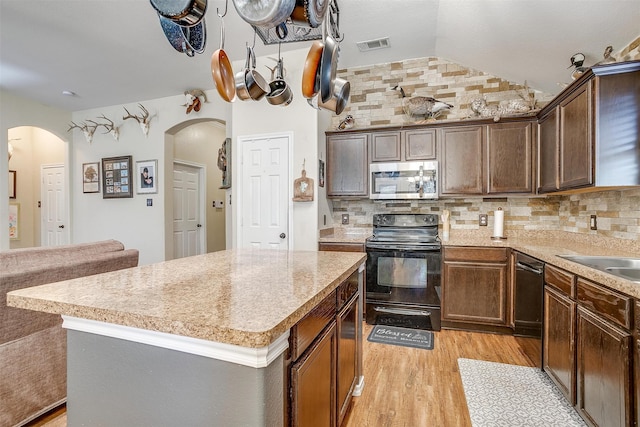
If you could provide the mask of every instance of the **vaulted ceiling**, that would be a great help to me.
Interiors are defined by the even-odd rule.
[[[558,84],[570,82],[570,57],[579,51],[586,56],[585,65],[591,65],[601,60],[606,47],[612,45],[616,53],[640,35],[640,0],[338,0],[340,11],[340,31],[345,35],[340,47],[339,68],[348,68],[420,57],[437,56],[519,83],[527,81],[530,87],[550,93],[557,93],[562,87]],[[220,45],[220,21],[216,9],[225,10],[225,0],[209,0],[205,17],[207,41],[204,53],[189,57],[174,50],[164,36],[156,13],[147,0],[0,0],[0,89],[64,110],[74,111],[176,95],[193,88],[214,89],[210,68],[211,55]],[[253,28],[241,19],[230,0],[224,21],[226,30],[225,50],[232,61],[245,59],[245,44],[253,39]],[[360,52],[355,42],[389,37],[390,48]],[[259,56],[277,56],[277,44],[265,45],[258,39],[255,52]],[[311,41],[282,44],[282,50],[307,49]],[[265,65],[274,65],[263,60],[257,64],[266,73]],[[64,90],[75,92],[75,97],[61,95]]]

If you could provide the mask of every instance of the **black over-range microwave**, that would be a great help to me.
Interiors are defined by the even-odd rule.
[[[437,173],[438,165],[437,161],[420,161],[415,162],[375,163],[370,164],[370,199],[438,199]]]

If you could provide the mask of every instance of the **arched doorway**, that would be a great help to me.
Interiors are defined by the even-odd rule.
[[[166,221],[166,251],[167,259],[172,259],[180,256],[182,243],[178,241],[181,237],[174,227],[178,228],[178,217],[184,217],[182,209],[184,202],[182,186],[177,178],[184,169],[185,165],[201,176],[201,184],[196,186],[201,193],[197,198],[203,205],[195,209],[201,211],[201,216],[192,224],[201,225],[200,229],[191,232],[201,234],[203,252],[212,252],[226,249],[226,191],[220,188],[222,180],[222,172],[217,166],[218,152],[226,138],[226,124],[220,120],[203,119],[184,122],[168,130],[164,142],[169,146],[166,152],[173,152],[173,157],[164,164],[167,172],[166,188],[171,189],[167,194],[165,211],[168,218],[174,221]]]
[[[56,244],[69,244],[69,185],[67,181],[65,142],[51,132],[41,128],[29,126],[23,126],[8,129],[8,149],[11,154],[8,164],[11,180],[9,205],[10,215],[16,223],[16,228],[10,236],[9,249],[53,245],[53,240],[41,237],[45,234],[44,226],[47,212],[57,212],[61,219],[55,226],[59,234]],[[58,177],[48,183],[55,184],[56,198],[43,197],[44,181],[44,174]],[[64,228],[58,228],[61,224]]]

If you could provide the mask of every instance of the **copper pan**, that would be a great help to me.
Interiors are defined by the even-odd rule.
[[[235,81],[232,67],[228,57],[224,50],[224,42],[225,38],[224,25],[224,21],[221,19],[221,41],[220,48],[213,53],[211,60],[211,69],[214,82],[217,90],[220,95],[225,101],[230,102],[235,98]]]
[[[304,26],[314,28],[319,27],[323,21],[329,6],[330,0],[296,0],[294,9],[290,17],[294,25]]]
[[[316,95],[319,89],[319,78],[320,66],[324,45],[321,41],[317,40],[313,42],[313,43],[309,51],[305,62],[302,79],[302,93],[304,97],[308,99]]]

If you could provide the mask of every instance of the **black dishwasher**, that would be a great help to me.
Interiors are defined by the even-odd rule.
[[[544,279],[543,275],[544,269],[544,262],[518,252],[516,252],[516,266],[514,324],[514,335],[522,337],[535,338],[535,342],[526,346],[527,348],[531,348],[530,357],[542,367],[542,327],[543,309]]]

